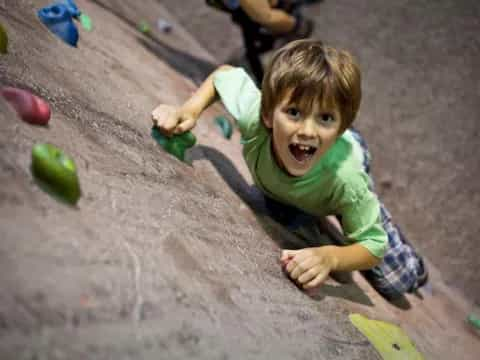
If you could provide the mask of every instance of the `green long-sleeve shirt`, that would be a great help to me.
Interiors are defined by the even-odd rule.
[[[358,242],[370,251],[376,257],[383,257],[387,244],[387,235],[381,223],[380,205],[376,195],[369,188],[370,177],[365,173],[362,164],[364,155],[360,145],[353,138],[351,133],[348,129],[312,168],[309,172],[302,176],[294,177],[283,171],[278,165],[272,152],[271,134],[260,119],[261,92],[242,68],[236,68],[218,72],[214,77],[214,86],[226,108],[236,120],[242,136],[243,154],[256,186],[269,196],[281,202],[292,205],[308,213],[319,216],[340,215],[345,236],[350,243]]]

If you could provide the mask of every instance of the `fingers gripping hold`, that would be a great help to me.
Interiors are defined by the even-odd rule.
[[[322,271],[312,280],[309,282],[303,285],[303,288],[306,289],[311,289],[319,286],[327,279],[329,272],[327,271]]]
[[[195,120],[192,116],[184,114],[180,114],[178,117],[178,121],[175,128],[173,132],[176,134],[180,134],[185,132],[191,129],[195,126]]]
[[[310,281],[314,279],[318,274],[321,270],[321,266],[314,266],[306,271],[298,277],[297,281],[301,284],[305,284]]]
[[[169,105],[161,104],[152,111],[151,118],[154,126],[158,128],[162,133],[166,135],[179,134],[183,133],[193,128],[196,124],[196,120],[194,116],[188,112]]]

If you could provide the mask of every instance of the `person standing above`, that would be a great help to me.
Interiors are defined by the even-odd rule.
[[[301,6],[304,1],[286,0],[206,0],[207,4],[216,8],[230,13],[233,22],[241,28],[244,44],[246,51],[246,56],[253,74],[258,83],[261,83],[263,76],[263,68],[260,57],[261,54],[273,49],[277,40],[279,40],[283,43],[298,39],[309,37],[313,30],[313,22],[303,17],[301,13]]]

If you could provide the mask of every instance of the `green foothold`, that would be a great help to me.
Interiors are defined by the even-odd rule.
[[[147,21],[143,20],[137,25],[139,31],[145,34],[151,33],[150,32],[150,26]]]
[[[475,329],[480,330],[480,318],[477,318],[474,314],[470,314],[467,318],[468,323],[475,328]]]
[[[80,24],[81,24],[83,28],[87,31],[91,31],[92,29],[92,22],[90,17],[84,13],[82,12],[79,17]]]
[[[81,194],[79,182],[74,161],[61,150],[53,145],[46,143],[42,144],[36,144],[32,149],[32,162],[31,166],[32,172],[35,177],[39,182],[39,184],[43,189],[56,195],[70,204],[76,204]]]
[[[0,23],[0,53],[5,54],[7,53],[8,43],[8,37],[6,32],[2,25]]]
[[[353,325],[364,335],[365,335],[382,357],[383,359],[394,360],[401,360],[405,359],[416,360],[423,360],[424,358],[418,351],[405,332],[397,326],[383,321],[371,320],[359,314],[350,314],[349,318]]]
[[[216,125],[219,127],[222,132],[223,136],[227,139],[230,139],[232,135],[233,129],[233,128],[230,122],[226,117],[222,116],[217,116],[214,120]]]
[[[178,135],[174,135],[170,138],[163,135],[156,127],[152,127],[151,135],[154,139],[164,150],[173,155],[182,161],[185,161],[185,153],[187,149],[193,146],[196,142],[196,138],[192,132],[188,131]]]

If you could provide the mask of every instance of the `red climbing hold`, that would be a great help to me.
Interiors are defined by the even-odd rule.
[[[51,113],[50,108],[47,102],[25,90],[11,87],[3,87],[0,91],[1,95],[13,106],[20,117],[26,122],[38,125],[46,125],[50,118]]]

